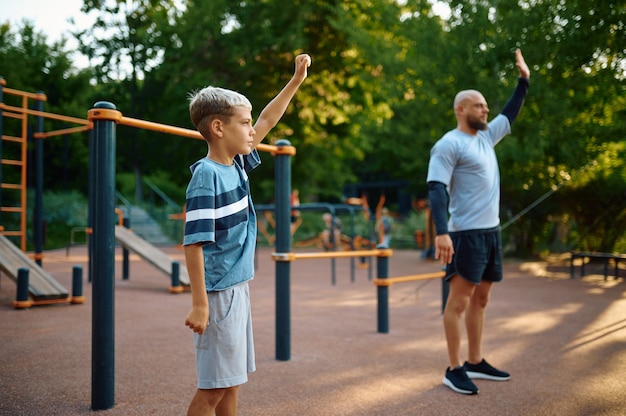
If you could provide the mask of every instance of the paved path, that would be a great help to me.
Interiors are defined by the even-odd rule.
[[[350,283],[349,259],[337,259],[337,285],[331,285],[330,260],[297,260],[291,266],[291,360],[275,361],[274,265],[268,248],[259,251],[257,275],[251,286],[258,369],[240,389],[240,416],[254,416],[461,415],[569,415],[626,415],[626,286],[623,279],[604,281],[598,274],[571,281],[567,267],[548,272],[539,264],[506,262],[505,281],[495,287],[487,318],[483,352],[489,361],[512,373],[510,382],[477,381],[481,394],[471,397],[454,393],[440,383],[447,363],[441,319],[441,288],[438,280],[393,285],[390,290],[390,333],[376,333],[376,290],[364,269],[356,269],[356,282]],[[121,280],[121,249],[117,254],[115,346],[115,407],[96,414],[104,416],[183,415],[196,387],[191,332],[182,324],[190,305],[190,293],[168,294],[169,282],[153,266],[131,254],[130,281]],[[91,284],[84,284],[85,305],[41,306],[20,311],[12,308],[16,285],[3,275],[0,284],[0,415],[87,415],[91,412]],[[64,250],[46,252],[42,263],[64,286],[71,287],[71,266],[79,265],[88,270],[84,247],[74,247],[67,258]],[[438,264],[421,261],[418,251],[395,251],[391,261],[390,277],[438,271]],[[183,260],[182,251],[164,248],[173,258]]]

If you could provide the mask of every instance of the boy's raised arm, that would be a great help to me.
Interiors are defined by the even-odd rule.
[[[267,104],[260,114],[258,119],[254,126],[256,132],[253,143],[253,148],[257,146],[265,137],[268,133],[278,122],[285,112],[288,105],[300,86],[307,76],[307,70],[311,63],[311,57],[307,54],[300,54],[295,59],[295,71],[293,76],[290,80],[274,99]]]

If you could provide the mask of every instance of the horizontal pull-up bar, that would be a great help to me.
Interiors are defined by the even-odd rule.
[[[30,93],[22,91],[4,87],[2,91],[7,94],[19,96],[33,99],[41,101],[47,101],[47,96],[43,93]],[[2,85],[6,85],[3,82]]]
[[[87,125],[91,125],[91,122],[87,120],[74,117],[66,116],[40,111],[18,107],[10,106],[0,102],[0,109],[10,111],[17,113],[24,113],[30,115],[36,116],[40,116],[46,118],[69,122],[78,124]]]
[[[428,273],[416,275],[403,276],[399,277],[383,278],[375,278],[372,282],[377,286],[390,286],[395,283],[399,283],[415,281],[425,280],[445,277],[445,271],[440,271],[438,272]]]
[[[48,132],[37,132],[33,134],[33,138],[41,138],[43,139],[61,135],[77,133],[93,129],[93,123],[90,122],[88,125],[81,126],[79,127],[69,128]]]
[[[276,261],[290,261],[304,259],[340,258],[363,257],[371,256],[384,257],[390,257],[394,251],[390,249],[377,249],[373,250],[357,250],[334,252],[333,251],[325,252],[291,253],[272,253],[272,259]]]
[[[144,120],[127,117],[123,116],[121,112],[117,110],[109,109],[96,108],[89,111],[88,116],[89,120],[100,119],[112,120],[119,124],[131,127],[140,128],[153,131],[201,140],[205,140],[198,131]],[[276,146],[264,144],[259,144],[256,149],[276,154],[295,154],[295,149],[291,146]]]

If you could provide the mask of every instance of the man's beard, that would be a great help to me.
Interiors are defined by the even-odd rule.
[[[469,117],[468,116],[467,121],[468,126],[474,129],[479,130],[487,130],[488,126],[487,123],[484,122],[477,118]]]

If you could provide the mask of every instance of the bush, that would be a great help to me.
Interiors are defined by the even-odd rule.
[[[71,230],[75,227],[87,227],[88,223],[88,201],[85,196],[76,191],[64,192],[46,192],[43,196],[44,247],[47,250],[69,246]],[[29,191],[28,196],[27,230],[28,234],[27,249],[32,251],[34,242],[33,232],[34,228],[34,191]]]

